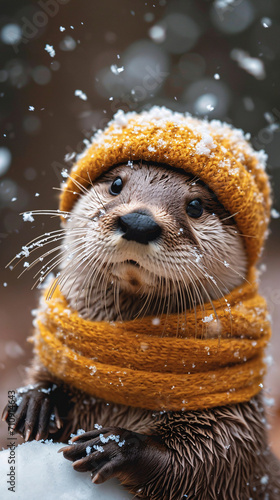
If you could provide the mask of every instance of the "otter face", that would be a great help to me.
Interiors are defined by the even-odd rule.
[[[220,297],[243,282],[247,264],[242,239],[233,219],[218,201],[212,192],[200,181],[178,170],[162,165],[129,162],[129,165],[117,165],[93,183],[88,189],[83,188],[83,193],[75,205],[65,227],[64,253],[59,280],[62,292],[66,295],[72,308],[77,308],[83,317],[100,320],[130,319],[142,315],[180,312]]]

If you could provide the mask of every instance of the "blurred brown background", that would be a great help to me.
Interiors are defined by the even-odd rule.
[[[16,280],[21,269],[12,271],[3,267],[25,244],[40,234],[59,227],[59,221],[48,217],[36,217],[34,222],[24,222],[20,212],[36,209],[57,208],[58,193],[51,189],[62,181],[61,170],[70,166],[95,129],[102,128],[118,109],[139,110],[152,104],[164,105],[173,109],[228,121],[250,133],[255,149],[265,149],[269,156],[268,167],[274,190],[274,207],[271,231],[263,261],[262,290],[267,298],[272,316],[274,334],[269,353],[274,359],[268,377],[265,391],[271,428],[271,442],[280,457],[280,285],[279,256],[280,162],[280,135],[279,131],[280,105],[279,87],[280,79],[280,5],[278,0],[192,0],[140,0],[37,0],[1,0],[0,5],[0,120],[1,124],[0,169],[0,249],[1,253],[0,304],[0,363],[1,377],[0,408],[5,405],[8,390],[21,386],[24,369],[32,353],[26,340],[32,329],[31,310],[36,307],[38,291],[31,291],[33,271]],[[0,427],[0,444],[6,446],[6,427],[3,423]]]

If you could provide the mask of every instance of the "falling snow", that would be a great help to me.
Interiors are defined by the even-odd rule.
[[[26,212],[22,214],[23,218],[23,219],[24,222],[29,221],[27,222],[32,222],[34,221],[34,217],[33,217],[31,212]]]
[[[237,62],[240,68],[244,69],[246,71],[257,79],[261,80],[266,77],[265,67],[263,62],[261,59],[252,57],[246,52],[240,49],[233,49],[231,52],[231,58]]]
[[[69,176],[67,169],[62,169],[61,174],[62,177],[64,178],[68,178],[68,174]]]
[[[202,320],[203,323],[207,323],[213,321],[214,317],[213,318],[213,314],[208,315],[210,316],[205,316]]]
[[[272,25],[272,21],[271,19],[267,17],[263,17],[261,20],[261,22],[264,28],[268,28]]]
[[[280,213],[274,208],[272,208],[271,211],[271,216],[273,219],[277,219],[280,218]]]
[[[152,320],[152,324],[155,325],[155,326],[160,324],[160,318],[153,318]]]
[[[115,64],[113,65],[111,65],[110,68],[112,73],[116,75],[117,75],[124,71],[124,66],[120,67],[116,67],[118,66]]]
[[[77,89],[76,91],[75,89],[75,96],[79,97],[82,100],[86,101],[87,99],[87,95],[81,90]]]
[[[53,46],[49,44],[46,44],[45,49],[46,53],[47,51],[51,57],[54,57],[56,53]]]

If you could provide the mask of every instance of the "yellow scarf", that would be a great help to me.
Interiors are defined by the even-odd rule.
[[[251,268],[248,274],[248,281],[221,299],[215,301],[216,317],[211,304],[205,304],[205,310],[189,310],[186,314],[162,316],[159,322],[150,317],[136,320],[112,323],[104,321],[98,322],[81,319],[76,311],[70,310],[66,300],[58,289],[50,300],[46,301],[46,308],[38,314],[37,327],[33,340],[35,351],[49,372],[66,383],[93,396],[112,402],[146,409],[179,411],[198,410],[247,401],[261,390],[265,372],[264,349],[270,337],[270,328],[266,302],[257,292],[255,269]],[[215,338],[209,338],[213,333],[219,335]]]

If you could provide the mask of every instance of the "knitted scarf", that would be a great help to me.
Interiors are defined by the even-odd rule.
[[[154,410],[199,410],[222,405],[247,401],[261,390],[265,372],[264,351],[270,336],[270,328],[265,300],[258,294],[254,269],[250,269],[246,283],[223,298],[214,302],[216,316],[211,304],[205,304],[205,310],[189,310],[186,314],[162,316],[158,322],[149,317],[133,321],[115,322],[96,322],[83,319],[76,312],[69,309],[66,300],[58,289],[37,318],[38,327],[34,338],[35,350],[41,361],[53,375],[67,384],[96,397],[112,402]]]

